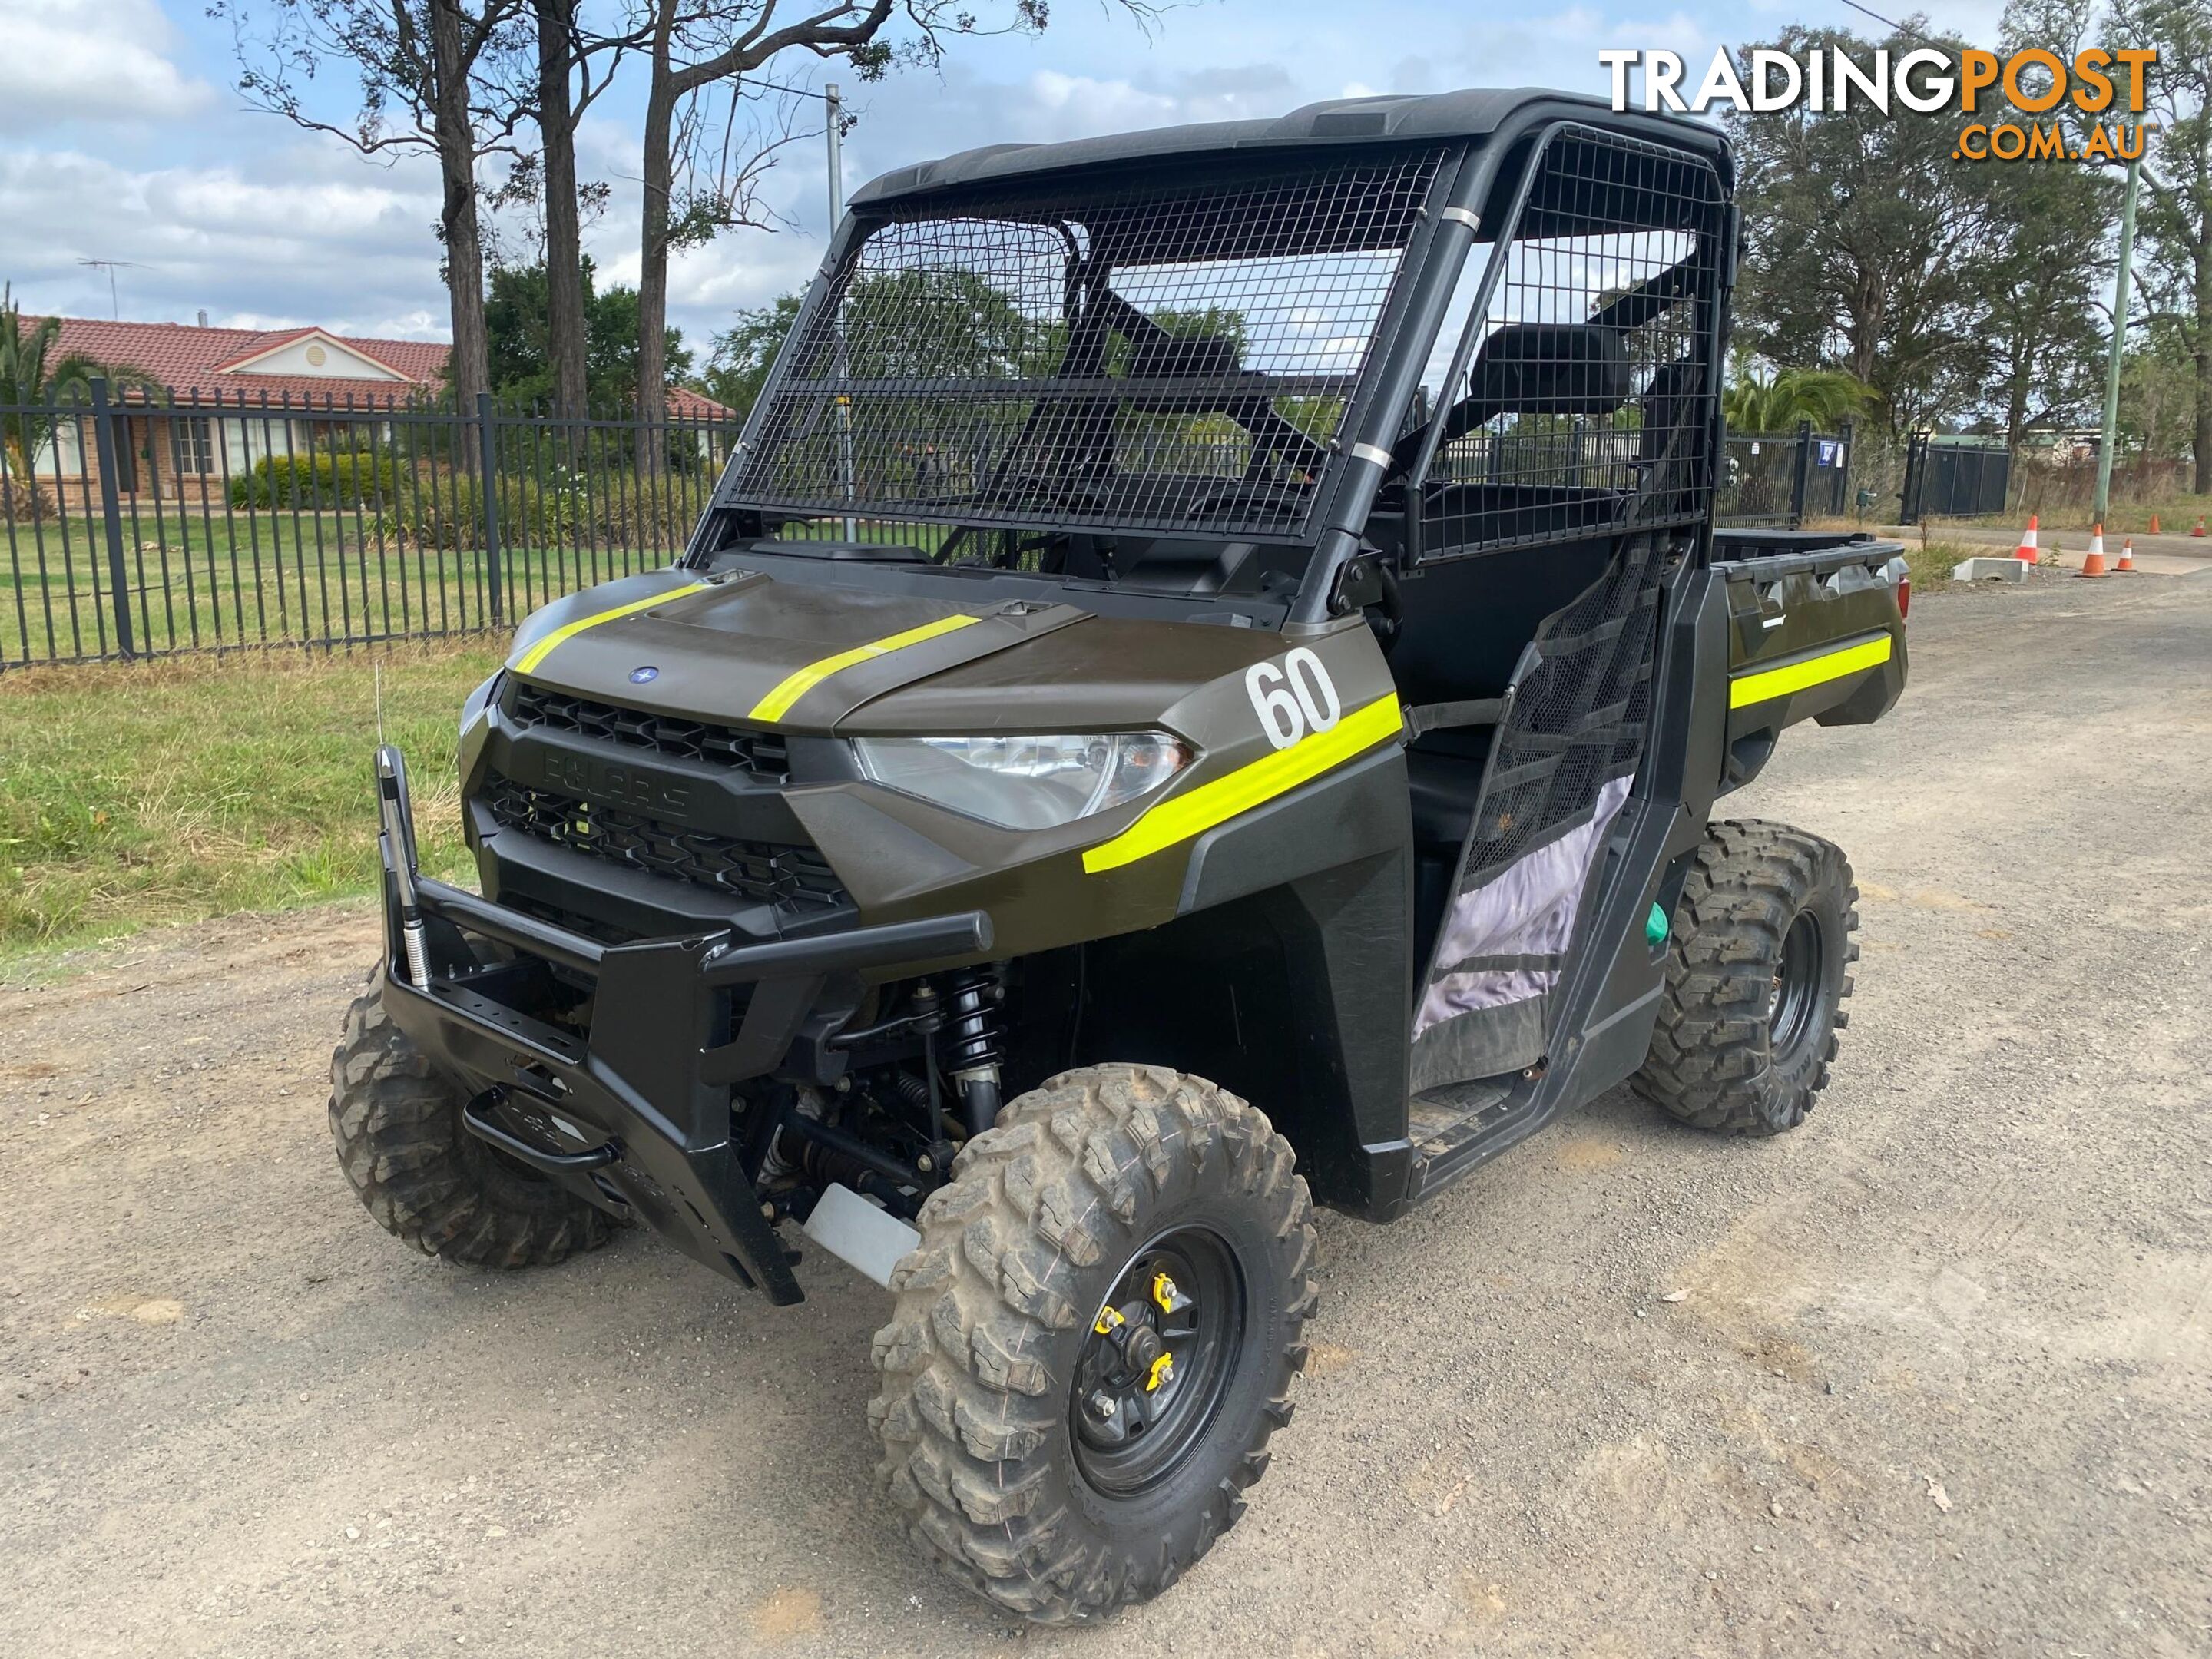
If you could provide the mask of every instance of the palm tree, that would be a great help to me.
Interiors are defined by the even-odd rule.
[[[52,411],[63,401],[89,402],[91,379],[100,376],[119,384],[157,390],[152,379],[131,365],[104,363],[80,351],[54,355],[61,331],[60,319],[49,317],[25,326],[9,285],[0,285],[0,520],[15,519],[19,499],[31,518],[40,516],[41,499],[34,469],[38,453],[52,440],[62,416]]]
[[[1801,421],[1808,421],[1818,429],[1828,429],[1864,411],[1873,400],[1873,388],[1843,371],[1790,367],[1764,374],[1739,355],[1721,400],[1729,430],[1746,434],[1778,434],[1794,430]]]

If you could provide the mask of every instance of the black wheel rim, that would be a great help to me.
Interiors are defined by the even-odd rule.
[[[1208,1228],[1188,1225],[1158,1234],[1133,1256],[1097,1310],[1078,1360],[1069,1396],[1070,1423],[1078,1469],[1091,1487],[1109,1497],[1132,1497],[1165,1480],[1187,1462],[1206,1436],[1231,1382],[1244,1331],[1248,1302],[1243,1276],[1228,1243]]]
[[[1782,952],[1775,971],[1769,1012],[1771,1053],[1778,1060],[1791,1060],[1808,1042],[1816,1024],[1820,999],[1822,971],[1822,938],[1820,921],[1811,911],[1797,914],[1784,936]]]

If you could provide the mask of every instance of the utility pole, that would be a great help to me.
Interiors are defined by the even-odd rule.
[[[2139,114],[2136,138],[2136,155],[2128,163],[2112,313],[2112,330],[2102,410],[2101,430],[2093,518],[2100,526],[2106,519],[2117,434],[2118,406],[2130,295],[2131,262],[2144,136]],[[2139,93],[2142,70],[2131,66],[2131,82]]]
[[[833,244],[845,210],[842,176],[842,99],[838,83],[826,83],[823,94],[826,106],[827,161],[830,210],[828,234]],[[843,538],[849,543],[856,539],[857,522],[850,508],[856,494],[850,394],[841,391],[836,397],[839,424],[841,483],[848,509],[842,520]],[[841,380],[848,373],[842,328],[837,339],[836,372]]]

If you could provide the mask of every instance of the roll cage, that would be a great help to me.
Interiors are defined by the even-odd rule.
[[[1201,168],[1140,161],[891,192],[860,191],[770,374],[692,550],[694,561],[743,542],[776,553],[1119,583],[1151,562],[1148,586],[1199,597],[1226,589],[1231,554],[1257,549],[1279,626],[1320,626],[1378,592],[1357,563],[1398,569],[1515,545],[1705,520],[1718,441],[1717,369],[1735,241],[1725,141],[1704,126],[1614,112],[1550,94],[1525,99],[1479,135],[1249,152],[1243,142]],[[1319,362],[1290,340],[1301,276],[1326,317],[1358,327]],[[1206,432],[1215,464],[1195,474],[1161,462],[1163,428]],[[948,335],[943,313],[966,306],[969,318]]]

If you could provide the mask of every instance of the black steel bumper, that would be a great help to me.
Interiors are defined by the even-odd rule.
[[[788,939],[754,939],[722,933],[610,945],[414,872],[413,832],[396,756],[379,752],[399,785],[386,793],[382,846],[386,876],[385,1005],[397,1025],[472,1093],[463,1121],[471,1132],[605,1207],[630,1212],[700,1261],[787,1304],[802,1298],[787,1257],[746,1175],[744,1149],[734,1142],[731,1085],[776,1070],[820,1008],[846,1001],[860,973],[966,957],[990,948],[991,921],[980,911]],[[501,1000],[546,963],[591,984],[587,1036],[548,1024]],[[411,973],[406,936],[410,915],[418,921],[428,982]],[[478,952],[471,940],[495,940],[507,952]]]

